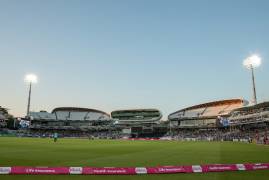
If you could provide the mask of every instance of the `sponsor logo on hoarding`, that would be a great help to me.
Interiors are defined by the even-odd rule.
[[[94,168],[93,173],[100,174],[125,174],[129,173],[127,171],[127,169],[121,168],[97,168],[99,169],[95,169]]]
[[[136,169],[135,167],[135,172],[138,174],[147,174],[147,169],[144,167],[137,167]]]
[[[262,169],[267,169],[269,167],[265,166],[253,166],[254,171],[255,170]]]
[[[0,167],[0,174],[9,174],[11,171],[11,167]]]
[[[53,169],[45,169],[35,168],[37,169],[33,168],[28,168],[30,169],[26,169],[26,173],[55,173],[55,170]]]
[[[233,167],[225,166],[215,166],[213,167],[208,167],[209,170],[231,170],[232,168]]]
[[[253,164],[252,169],[253,167],[253,170],[265,169],[269,169],[269,165],[259,163],[257,164]]]
[[[105,167],[101,168],[87,167],[33,167],[0,167],[0,175],[3,174],[52,174],[50,175],[57,174],[102,174],[106,175],[111,174],[111,175],[130,174],[150,174],[173,173],[180,173],[184,172],[189,173],[201,173],[229,171],[233,171],[237,170],[241,171],[250,170],[260,170],[269,169],[269,163],[259,163],[253,164],[248,164],[220,164],[204,165],[182,166],[167,166],[151,167],[147,168],[143,167],[129,168]]]
[[[238,170],[242,171],[246,170],[245,166],[242,164],[236,164],[236,165],[238,169]]]
[[[178,172],[185,171],[185,169],[183,168],[178,167],[175,167],[171,168],[160,168],[158,169],[160,173],[161,172]]]
[[[199,165],[196,165],[192,166],[192,168],[193,172],[197,173],[201,173],[202,171],[202,167]]]
[[[69,169],[69,173],[72,174],[82,174],[83,168],[81,167],[70,167]]]

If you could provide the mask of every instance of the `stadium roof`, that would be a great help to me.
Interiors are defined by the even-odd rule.
[[[228,104],[226,105],[230,104],[243,103],[248,101],[241,99],[227,99],[225,100],[213,101],[211,102],[200,104],[192,106],[182,109],[178,111],[177,112],[189,110],[201,108],[206,107],[214,106],[223,105]]]
[[[249,102],[243,99],[237,98],[235,99],[230,99],[215,101],[204,103],[192,106],[179,110],[168,115],[168,119],[175,118],[177,119],[179,117],[173,117],[175,116],[179,113],[183,113],[187,111],[191,111],[201,109],[206,109],[211,107],[213,108],[218,106],[235,105],[240,105],[244,106],[245,105]],[[184,116],[181,118],[198,118],[199,116],[199,119],[204,118],[215,117],[221,114],[219,113],[224,110],[219,110],[217,113],[211,112],[211,114],[204,114],[205,110],[200,111],[202,112],[194,112],[196,113],[195,115],[191,115],[191,117]],[[227,108],[224,108],[225,110],[230,112],[234,109],[238,108],[241,106],[237,106],[232,109]],[[222,112],[222,115],[229,114],[226,112]]]
[[[85,112],[95,112],[105,114],[109,116],[110,116],[109,114],[103,111],[98,110],[94,109],[85,108],[75,107],[60,107],[53,109],[52,113],[54,113],[58,111],[67,111],[78,112],[82,112],[80,111]]]

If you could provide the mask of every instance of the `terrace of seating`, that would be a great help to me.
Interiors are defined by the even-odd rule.
[[[30,117],[34,118],[32,119],[36,119],[51,120],[56,120],[56,118],[55,114],[53,114],[43,111],[45,112],[30,112]]]

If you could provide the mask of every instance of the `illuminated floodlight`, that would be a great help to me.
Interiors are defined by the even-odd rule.
[[[36,75],[34,74],[27,74],[25,77],[25,82],[30,83],[37,83],[38,81],[38,79]]]
[[[261,64],[261,57],[259,55],[253,54],[255,55],[252,55],[247,58],[243,61],[243,65],[247,68],[251,70],[252,83],[253,99],[253,104],[257,104],[256,88],[255,83],[254,69],[260,66]]]
[[[256,68],[260,66],[261,64],[261,57],[259,55],[253,54],[255,55],[252,55],[244,60],[243,63],[243,65],[249,69],[254,68]]]
[[[32,84],[33,84],[37,83],[38,79],[36,75],[34,74],[27,74],[25,77],[25,82],[29,83],[29,90],[28,101],[27,108],[26,117],[30,118],[29,117],[30,109],[31,100]]]

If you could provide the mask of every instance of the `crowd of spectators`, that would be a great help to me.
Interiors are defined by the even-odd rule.
[[[235,141],[252,142],[263,143],[269,144],[268,138],[269,130],[269,123],[263,123],[259,125],[234,127],[217,128],[199,129],[192,128],[172,130],[165,135],[161,134],[154,134],[154,136],[147,136],[146,134],[140,135],[136,134],[135,138],[153,138],[170,139],[182,141]],[[35,130],[23,129],[15,131],[10,132],[10,130],[6,131],[2,129],[0,134],[5,135],[10,134],[14,134],[19,137],[30,137],[47,138],[51,138],[54,133],[58,132],[58,137],[63,138],[76,138],[99,139],[119,139],[128,137],[127,135],[122,133],[122,131],[118,130],[89,131],[77,131],[55,130]],[[133,137],[130,133],[129,137]]]
[[[255,106],[254,107],[256,108],[250,107],[245,107],[237,110],[231,113],[231,117],[243,116],[257,114],[261,113],[265,113],[268,114],[269,108],[269,103],[267,102],[259,104]]]
[[[264,143],[268,139],[267,135],[269,134],[269,129],[268,125],[263,127],[241,128],[237,128],[231,129],[233,128],[213,129],[210,130],[206,129],[207,130],[199,129],[183,129],[175,132],[169,133],[166,136],[176,140],[198,141],[238,141],[251,142],[256,141],[260,143]]]
[[[51,138],[55,132],[57,132],[59,137],[62,138],[80,138],[99,139],[118,139],[122,137],[122,134],[118,131],[96,131],[92,132],[74,131],[49,131],[41,130],[33,131],[21,130],[23,131],[18,131],[17,134],[18,137],[30,137],[47,138]]]

